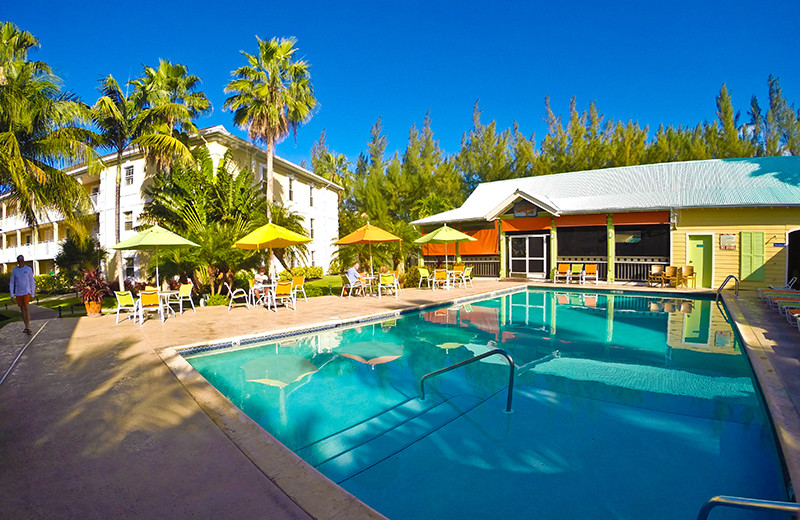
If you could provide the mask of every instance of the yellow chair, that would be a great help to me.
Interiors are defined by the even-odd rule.
[[[659,284],[663,287],[663,282],[664,266],[659,264],[653,264],[648,275],[648,284]]]
[[[419,266],[418,270],[420,277],[418,288],[421,288],[424,279],[430,289],[432,282],[430,272],[427,267]]]
[[[553,280],[555,284],[559,279],[559,278],[563,278],[566,283],[569,283],[570,268],[569,264],[563,263],[558,263],[555,271],[554,272],[554,278]]]
[[[463,276],[464,286],[466,287],[468,283],[471,287],[475,287],[474,286],[472,275],[473,265],[472,267],[471,265],[466,267],[462,276]]]
[[[133,314],[127,318],[133,318],[134,322],[136,321],[136,316],[137,306],[132,294],[131,291],[115,291],[115,295],[117,300],[116,318],[116,322],[118,325],[120,311],[129,311]]]
[[[396,299],[399,295],[399,284],[394,274],[388,273],[390,274],[381,274],[379,279],[378,290],[378,297],[381,298],[382,291],[393,291]]]
[[[680,278],[681,282],[684,286],[688,287],[687,280],[692,280],[692,288],[696,287],[696,274],[694,271],[693,266],[687,265],[681,268]]]
[[[582,262],[577,264],[573,263],[568,274],[567,283],[571,283],[574,277],[580,284],[584,284],[584,277],[583,266]]]
[[[666,285],[668,286],[672,286],[673,282],[677,288],[679,281],[679,275],[677,267],[673,266],[667,266],[664,271],[662,278],[662,287]]]
[[[291,281],[279,281],[276,286],[274,292],[275,312],[277,312],[277,303],[282,302],[287,306],[291,303],[292,310],[296,310],[296,300]]]
[[[446,269],[434,269],[433,288],[435,291],[437,286],[449,288],[448,279],[448,274]]]
[[[143,325],[145,311],[150,312],[158,312],[162,323],[164,322],[165,318],[164,306],[160,297],[157,291],[142,291],[139,296],[138,307],[140,325]]]
[[[584,271],[584,281],[589,279],[593,279],[596,284],[599,282],[598,277],[598,268],[597,264],[586,264]]]
[[[179,306],[179,311],[181,315],[183,311],[183,302],[187,300],[190,304],[194,312],[196,312],[195,306],[191,297],[191,293],[193,288],[193,284],[191,283],[181,284],[179,288],[177,298],[177,302]]]
[[[304,296],[304,301],[308,302],[306,294],[304,287],[305,276],[296,276],[292,278],[292,290],[294,294],[295,300],[296,301],[298,292],[302,291]]]

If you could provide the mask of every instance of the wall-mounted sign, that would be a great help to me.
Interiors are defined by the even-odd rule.
[[[774,247],[786,247],[786,243],[780,242],[776,242],[772,245],[774,245]]]
[[[526,200],[521,200],[514,203],[513,208],[513,213],[515,217],[534,217],[538,216],[538,207]]]
[[[720,234],[720,249],[725,250],[736,250],[736,234]]]

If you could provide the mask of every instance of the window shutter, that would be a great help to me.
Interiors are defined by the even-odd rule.
[[[740,279],[750,281],[764,281],[764,276],[765,251],[764,238],[764,232],[756,232],[742,231],[740,239]]]

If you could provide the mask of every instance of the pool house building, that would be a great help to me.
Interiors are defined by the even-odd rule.
[[[696,275],[696,287],[716,288],[732,273],[747,287],[781,284],[800,274],[800,157],[766,157],[665,163],[547,175],[483,183],[477,186],[461,207],[415,221],[424,234],[445,223],[475,237],[476,241],[459,244],[461,260],[474,265],[476,275],[551,279],[558,263],[598,264],[598,280],[645,282],[653,265],[692,266]],[[435,263],[446,254],[454,255],[454,245],[426,245],[422,250],[426,263]]]
[[[313,241],[308,244],[307,265],[320,266],[327,270],[337,248],[332,243],[338,236],[338,199],[342,188],[305,168],[275,155],[273,164],[274,178],[274,201],[303,216],[305,227]],[[35,274],[47,274],[55,269],[54,260],[68,231],[61,218],[42,214],[38,228],[32,228],[20,216],[11,200],[7,197],[0,199],[0,272],[10,272],[16,263],[16,257],[22,253]],[[115,194],[116,176],[115,153],[103,157],[105,166],[100,172],[92,172],[84,165],[78,165],[68,170],[82,184],[89,194],[93,208],[91,232],[107,250],[115,243]],[[266,174],[266,152],[261,148],[227,131],[222,125],[201,129],[190,145],[205,145],[216,169],[229,150],[234,166],[240,169],[248,168],[255,173],[256,183],[264,182]],[[125,151],[122,159],[120,237],[124,240],[136,234],[140,216],[147,201],[141,191],[154,173],[146,163],[141,149],[130,148]],[[123,251],[125,278],[138,280],[145,278],[144,268],[149,264],[149,253],[145,251]],[[109,254],[104,268],[111,279],[116,270],[115,255]],[[283,269],[276,261],[275,269]]]

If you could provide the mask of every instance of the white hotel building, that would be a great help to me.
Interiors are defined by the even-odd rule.
[[[338,236],[338,198],[343,188],[302,167],[276,156],[273,161],[274,179],[274,200],[304,217],[306,229],[313,240],[307,245],[309,253],[306,264],[322,267],[326,272],[336,252],[333,242]],[[54,260],[60,249],[60,244],[66,237],[66,228],[58,218],[42,218],[37,229],[31,229],[9,201],[0,199],[0,272],[10,272],[16,262],[16,257],[22,253],[36,274],[46,274],[54,270]],[[92,232],[106,250],[115,244],[114,224],[116,167],[113,163],[115,153],[102,157],[107,166],[99,173],[89,173],[85,166],[72,167],[68,172],[78,179],[90,195],[94,208],[96,219]],[[144,154],[139,150],[129,149],[124,153],[122,165],[120,235],[122,241],[134,235],[146,200],[142,196],[142,188],[146,178]],[[233,161],[241,168],[250,167],[259,182],[266,176],[266,151],[230,133],[221,125],[200,130],[196,145],[204,141],[216,167],[229,149],[232,153]],[[143,279],[149,256],[147,252],[122,251],[126,278]],[[112,280],[116,269],[114,255],[110,254],[107,259],[106,272]],[[276,260],[275,269],[281,269]]]

